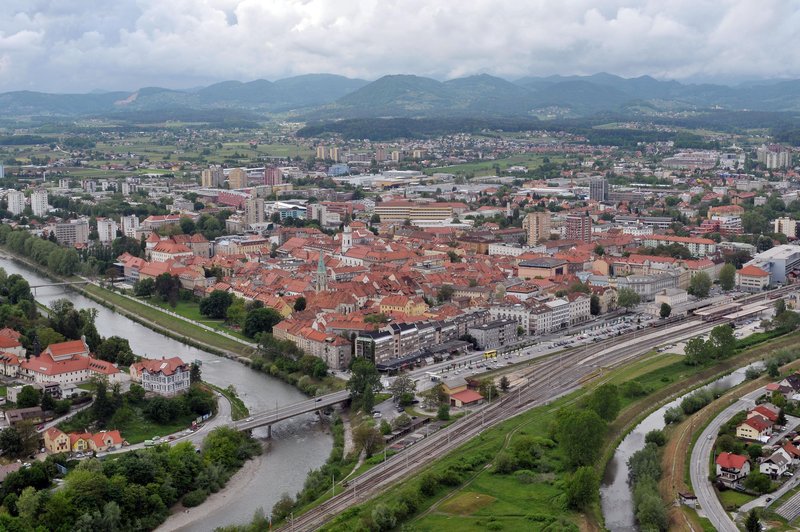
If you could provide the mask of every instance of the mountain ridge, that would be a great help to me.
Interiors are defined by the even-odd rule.
[[[466,117],[535,117],[539,116],[584,117],[602,113],[620,113],[630,115],[679,111],[701,111],[713,109],[766,111],[800,111],[800,80],[773,80],[751,81],[735,86],[707,83],[694,84],[659,80],[649,76],[626,78],[602,72],[588,76],[529,76],[513,80],[482,74],[442,81],[412,74],[392,74],[370,81],[331,74],[309,74],[271,81],[263,79],[247,81],[228,80],[202,87],[181,90],[158,87],[143,87],[133,91],[94,91],[82,94],[61,94],[26,91],[0,92],[0,117],[55,116],[66,117],[115,115],[122,111],[128,115],[173,109],[242,111],[263,117],[284,113],[300,120],[346,119],[380,117],[424,118],[437,116]]]

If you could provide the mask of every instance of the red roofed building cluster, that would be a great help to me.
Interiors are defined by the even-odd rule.
[[[95,358],[90,354],[89,349],[84,340],[75,340],[50,345],[38,356],[31,357],[28,361],[22,361],[19,368],[19,376],[27,380],[38,383],[77,384],[85,382],[96,376],[104,377],[112,383],[121,381],[121,372],[114,364]]]

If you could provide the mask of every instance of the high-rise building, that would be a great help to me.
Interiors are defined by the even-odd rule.
[[[784,234],[789,238],[794,239],[797,237],[797,227],[798,221],[788,217],[781,217],[774,220],[774,232]]]
[[[46,216],[49,210],[48,199],[48,194],[46,190],[42,189],[35,189],[31,195],[31,207],[34,215],[40,217]]]
[[[4,165],[2,164],[0,164],[0,179],[5,177],[4,170]]]
[[[282,171],[278,168],[274,166],[268,166],[265,168],[264,179],[264,184],[270,186],[278,185],[282,184]]]
[[[791,150],[780,145],[763,145],[757,149],[757,158],[758,162],[764,164],[767,169],[771,169],[786,168],[792,164],[792,154]]]
[[[78,219],[72,220],[66,223],[57,223],[55,226],[55,235],[58,242],[63,245],[68,246],[74,246],[78,244],[88,244],[89,224],[87,219]]]
[[[241,168],[233,168],[228,175],[229,189],[239,189],[243,188],[247,186],[247,174],[245,170]]]
[[[8,210],[14,215],[21,215],[25,208],[25,196],[23,192],[15,190],[12,190],[8,193],[7,198]]]
[[[534,245],[541,241],[548,240],[551,228],[551,216],[549,212],[532,212],[527,214],[523,222],[523,227],[527,232],[527,241],[529,245]]]
[[[591,242],[592,223],[590,217],[586,215],[569,215],[566,219],[566,239],[577,240],[588,243]]]
[[[117,238],[118,225],[115,220],[108,218],[97,218],[97,229],[99,236],[99,241],[102,243],[110,243]]]
[[[316,158],[322,160],[326,159],[327,153],[326,147],[324,145],[320,145],[316,147]]]
[[[337,147],[331,147],[329,150],[329,159],[333,161],[334,162],[339,162],[339,148]]]
[[[386,159],[386,149],[383,147],[378,147],[376,150],[375,155],[375,159],[377,163],[384,162]]]
[[[250,225],[257,224],[265,222],[265,202],[263,198],[251,197],[246,200],[244,204],[244,220],[245,224]]]
[[[137,215],[133,215],[126,216],[121,216],[121,230],[123,234],[127,237],[132,238],[136,238],[136,231],[140,226],[140,221]]]
[[[218,165],[211,165],[208,169],[204,169],[201,173],[201,186],[208,188],[217,188],[221,186],[224,181],[224,173],[222,167]]]
[[[590,192],[589,196],[591,200],[602,202],[608,200],[609,185],[608,180],[602,177],[595,177],[590,180]]]

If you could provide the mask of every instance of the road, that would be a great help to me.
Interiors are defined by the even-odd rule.
[[[232,424],[231,411],[231,405],[228,399],[223,395],[215,392],[217,397],[218,411],[216,415],[208,420],[194,432],[187,430],[175,435],[175,439],[168,440],[165,435],[153,434],[161,437],[160,443],[166,443],[173,445],[183,442],[188,441],[198,447],[201,445],[205,437],[215,428],[221,426],[227,426]],[[132,451],[145,448],[143,441],[142,443],[121,447],[113,451],[109,451],[105,453],[98,453],[98,456],[103,456],[109,454],[115,454]]]
[[[718,498],[714,487],[709,479],[711,473],[709,458],[716,438],[722,425],[737,413],[755,406],[755,400],[764,393],[761,388],[745,395],[732,403],[713,419],[700,435],[692,451],[690,463],[690,473],[691,483],[703,513],[720,532],[738,532],[738,528],[725,510]]]

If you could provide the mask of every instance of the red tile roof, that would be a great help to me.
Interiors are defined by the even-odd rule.
[[[725,452],[721,452],[716,459],[716,464],[725,469],[736,469],[741,470],[748,461],[747,457],[740,455]]]
[[[753,265],[743,266],[743,268],[737,272],[741,277],[741,275],[749,277],[768,277],[769,275],[767,272]]]
[[[150,373],[158,373],[160,372],[167,376],[172,375],[180,368],[186,364],[178,357],[172,357],[168,359],[146,359],[134,364],[138,372],[141,373],[144,369]]]

